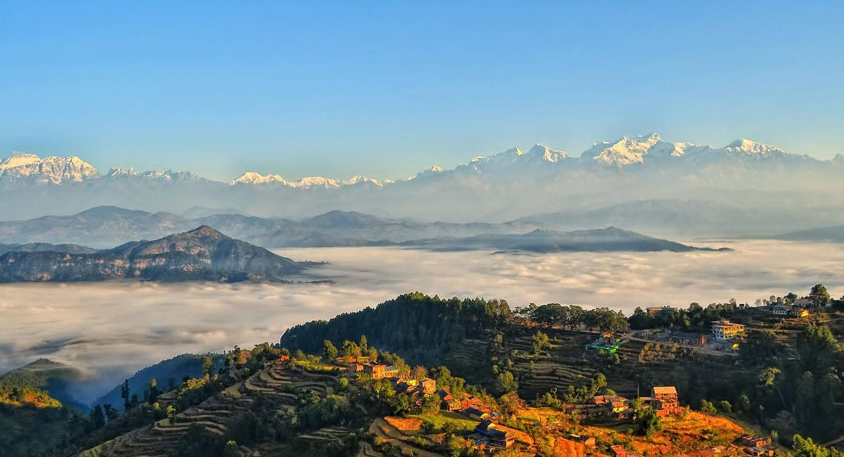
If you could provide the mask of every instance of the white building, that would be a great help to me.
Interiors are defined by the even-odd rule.
[[[712,332],[717,340],[729,340],[743,334],[745,329],[745,325],[730,322],[729,320],[712,321]]]

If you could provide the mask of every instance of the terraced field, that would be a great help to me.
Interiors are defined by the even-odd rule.
[[[417,457],[442,457],[442,455],[422,449],[413,445],[410,441],[410,436],[397,429],[382,418],[376,418],[369,427],[369,432],[394,448],[399,449],[402,455],[411,455]]]
[[[79,457],[165,457],[193,424],[202,425],[209,432],[223,436],[227,431],[226,423],[247,410],[258,397],[271,400],[279,410],[294,413],[298,398],[295,392],[313,391],[322,396],[331,391],[335,378],[329,375],[308,373],[291,369],[285,365],[277,364],[260,371],[200,404],[177,414],[172,422],[168,418],[118,437],[95,448],[82,452]],[[328,427],[298,437],[304,441],[319,445],[331,442],[340,443],[352,431],[339,427]],[[238,453],[242,456],[261,455],[241,445]]]
[[[569,385],[576,384],[579,380],[593,377],[597,372],[588,359],[584,358],[584,347],[586,343],[594,339],[594,335],[577,332],[557,332],[549,331],[549,335],[552,339],[552,348],[548,350],[550,357],[543,357],[534,361],[533,374],[532,379],[525,379],[520,382],[520,394],[523,398],[531,399],[550,391],[555,388],[561,392],[566,390]],[[514,338],[508,342],[508,349],[516,349],[522,353],[532,353],[531,334]],[[515,364],[516,369],[528,371],[530,360],[522,360]]]

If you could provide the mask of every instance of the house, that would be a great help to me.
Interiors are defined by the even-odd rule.
[[[290,360],[290,356],[286,354],[281,354],[277,360],[277,362],[286,362]]]
[[[751,435],[744,435],[739,439],[738,443],[740,446],[752,448],[764,448],[770,446],[772,442],[771,438],[767,437],[763,437]]]
[[[472,419],[479,420],[485,419],[488,414],[478,409],[469,407],[463,410],[462,413]]]
[[[397,381],[395,387],[396,393],[400,393],[411,394],[416,390],[416,386],[412,385],[405,381]]]
[[[816,307],[816,303],[813,299],[805,297],[801,298],[795,299],[793,305],[800,308],[809,308]]]
[[[475,432],[485,437],[490,447],[504,448],[505,449],[509,448],[515,443],[515,438],[513,434],[506,431],[498,430],[496,424],[488,420],[484,420],[475,428]]]
[[[634,451],[627,450],[624,446],[618,445],[612,445],[610,449],[614,457],[639,457],[639,454]]]
[[[679,403],[678,394],[674,386],[654,386],[652,389],[652,393],[651,397],[655,400],[662,401],[668,403]]]
[[[433,394],[436,390],[436,380],[429,378],[424,378],[418,382],[419,389],[423,396]]]
[[[347,368],[347,372],[351,375],[353,375],[364,370],[364,366],[362,364],[352,363],[354,364],[350,364]]]
[[[651,317],[655,317],[665,315],[670,315],[677,311],[677,308],[670,306],[663,306],[661,307],[650,307],[646,308],[647,314]]]
[[[451,412],[459,411],[463,409],[461,401],[456,399],[451,399],[453,400],[443,401],[441,405],[441,409]]]
[[[384,372],[384,377],[387,378],[397,378],[399,375],[399,368],[391,365],[389,365],[385,367]]]
[[[677,392],[675,386],[656,386],[652,388],[651,403],[658,416],[663,417],[682,412],[683,408],[680,404]]]
[[[791,310],[789,306],[779,304],[778,305],[772,306],[770,309],[771,313],[775,315],[781,316],[785,316],[789,315]]]
[[[610,410],[616,414],[623,412],[627,409],[627,399],[621,396],[599,395],[593,398],[593,403],[597,408]]]
[[[441,399],[441,400],[446,402],[454,400],[454,397],[447,390],[443,389],[439,389],[436,393]]]
[[[595,437],[579,435],[571,434],[566,435],[566,439],[580,443],[584,444],[587,447],[592,447],[596,446],[597,442]]]
[[[469,407],[479,409],[484,411],[488,411],[488,408],[486,407],[481,399],[467,393],[463,393],[461,400],[464,409],[471,408]]]
[[[712,321],[712,332],[717,340],[729,340],[744,334],[745,326],[741,324],[734,323],[727,320]]]
[[[374,363],[366,363],[368,364],[363,364],[364,372],[370,375],[375,380],[387,378],[395,378],[399,376],[399,370],[396,366]]]
[[[700,347],[705,346],[707,342],[706,336],[701,334],[684,332],[673,332],[669,338],[669,341],[673,343]]]

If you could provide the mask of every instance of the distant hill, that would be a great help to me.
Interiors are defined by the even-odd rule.
[[[139,398],[143,398],[143,391],[148,389],[151,381],[155,379],[161,388],[168,390],[172,387],[181,385],[184,377],[201,378],[203,374],[202,367],[204,356],[193,354],[183,354],[160,362],[140,370],[128,379],[130,395],[137,394]],[[102,405],[109,404],[122,411],[124,407],[121,395],[122,382],[106,394],[92,402],[92,406],[98,404]],[[215,363],[214,372],[222,364],[222,356],[216,354],[211,356]]]
[[[79,370],[73,367],[47,359],[38,359],[32,363],[0,375],[0,385],[9,388],[19,388],[30,387],[47,392],[52,397],[64,404],[85,411],[88,407],[80,403],[73,394],[75,387],[86,380],[85,375]]]
[[[302,272],[307,266],[248,243],[231,238],[208,226],[202,226],[193,230],[152,241],[130,242],[115,248],[88,253],[73,253],[49,251],[29,252],[8,252],[0,256],[0,282],[58,282],[99,281],[115,279],[133,279],[157,281],[211,281],[228,282],[251,281],[283,281],[289,276]]]
[[[1,255],[7,252],[59,252],[75,254],[91,254],[98,251],[95,249],[84,246],[72,244],[29,243],[28,243],[26,244],[0,244],[0,255]]]
[[[172,213],[136,211],[112,206],[94,207],[71,216],[49,216],[23,221],[0,222],[0,243],[75,243],[103,248],[138,239],[156,239],[168,234],[204,225],[213,227],[236,238],[270,248],[298,247],[365,246],[390,244],[415,239],[442,236],[468,236],[483,233],[510,233],[536,227],[513,224],[421,222],[408,219],[383,218],[351,211],[333,211],[300,220],[255,217],[238,214],[217,214],[194,218],[186,218]]]
[[[837,226],[823,227],[812,229],[792,232],[779,235],[772,237],[775,239],[791,241],[812,241],[816,242],[820,241],[833,242],[844,242],[844,225],[839,225]]]
[[[684,252],[696,250],[711,250],[707,248],[698,248],[667,240],[654,238],[631,231],[611,227],[604,229],[571,231],[567,232],[551,230],[536,230],[522,235],[482,235],[465,238],[438,238],[406,242],[401,245],[443,251],[486,250],[521,251],[541,253],[564,252],[602,252],[625,251],[644,252],[661,251]]]

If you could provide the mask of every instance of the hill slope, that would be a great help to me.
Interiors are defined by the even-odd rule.
[[[134,279],[158,281],[185,281],[198,280],[232,282],[251,280],[256,281],[283,281],[288,276],[302,272],[306,266],[245,242],[233,239],[208,226],[201,226],[191,231],[166,237],[158,240],[133,242],[111,249],[88,253],[77,254],[51,251],[33,252],[9,252],[0,256],[0,282],[55,282],[100,281],[114,279]]]

